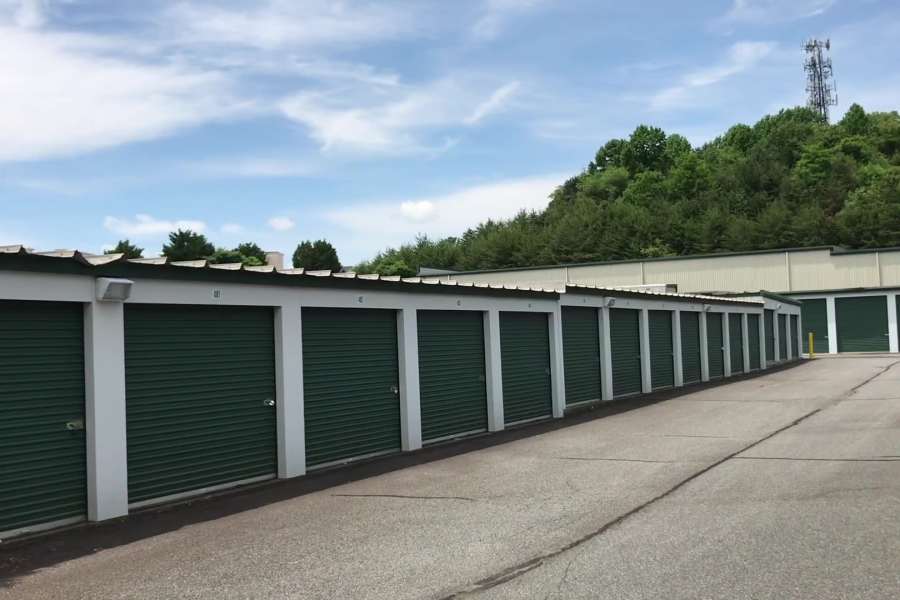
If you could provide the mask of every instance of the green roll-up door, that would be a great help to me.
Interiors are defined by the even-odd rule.
[[[80,426],[84,421],[85,410],[83,309],[80,304],[42,302],[0,301],[0,532],[9,532],[30,526],[81,517],[86,513],[85,431]]]
[[[835,298],[835,303],[838,337],[838,352],[889,352],[887,308],[887,301],[886,296],[865,296],[861,297]]]
[[[724,376],[724,353],[723,316],[721,313],[707,313],[707,342],[709,375],[711,379]]]
[[[500,312],[500,328],[504,421],[508,424],[552,415],[552,406],[548,318],[546,313]]]
[[[759,315],[752,314],[748,314],[748,331],[749,361],[751,370],[759,369],[761,365],[760,360],[760,347],[759,324]]]
[[[128,488],[129,502],[138,502],[252,478],[275,475],[277,467],[274,334],[273,310],[261,307],[245,307],[126,304],[125,309],[125,352]]]
[[[787,360],[787,315],[778,315],[778,360]]]
[[[774,362],[775,356],[774,311],[769,309],[764,309],[764,317],[765,347],[766,359],[767,363]]]
[[[484,321],[482,312],[461,311],[418,310],[417,315],[421,420],[423,441],[427,441],[487,430],[487,405],[484,346]]]
[[[563,306],[562,311],[562,321],[566,404],[573,404],[601,399],[599,335],[598,314],[597,308]]]
[[[701,352],[699,318],[699,312],[681,311],[680,316],[683,378],[684,384],[701,381]]]
[[[804,353],[809,353],[809,332],[813,333],[813,337],[814,351],[819,354],[828,353],[829,349],[826,299],[802,299],[801,312],[803,327],[803,333],[802,340]]]
[[[302,315],[305,433],[307,466],[316,466],[401,450],[398,350],[396,312],[392,310],[370,309],[305,308]]]
[[[798,327],[798,315],[790,315],[790,331],[789,336],[791,341],[792,355],[793,358],[799,358],[800,353],[799,350]]]
[[[613,385],[613,395],[617,397],[642,392],[642,387],[639,318],[639,310],[610,308],[609,312],[610,318],[610,338]]]
[[[731,374],[743,373],[743,348],[742,317],[740,314],[728,313],[729,325],[729,340],[730,364]]]
[[[674,386],[674,353],[672,329],[672,312],[661,310],[648,310],[651,372],[652,389],[656,389]]]
[[[787,351],[788,347],[787,340],[787,322],[786,315],[782,314],[778,314],[777,324],[778,328],[779,346],[779,360],[783,361],[787,359]]]

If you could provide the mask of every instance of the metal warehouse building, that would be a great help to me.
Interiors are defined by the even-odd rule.
[[[539,419],[563,417],[570,408],[748,372],[800,357],[800,304],[779,296],[730,297],[618,290],[583,284],[523,286],[410,279],[257,267],[86,255],[76,252],[35,253],[20,247],[2,247],[0,259],[0,538],[87,519],[97,521],[125,515],[130,509],[265,479],[297,477],[314,470],[481,432],[493,432]]]
[[[448,281],[510,283],[529,286],[556,287],[574,284],[609,287],[648,286],[666,286],[684,293],[743,293],[764,290],[802,301],[803,351],[808,353],[808,332],[814,333],[814,351],[818,353],[861,352],[900,352],[897,295],[900,290],[900,248],[849,250],[828,246],[634,260],[573,264],[543,267],[473,272],[447,272],[434,278]]]

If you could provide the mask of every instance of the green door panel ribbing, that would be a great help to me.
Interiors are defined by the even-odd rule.
[[[552,410],[549,333],[547,313],[500,312],[500,327],[504,420],[506,424],[537,418],[551,416]]]
[[[649,310],[648,315],[652,388],[655,389],[674,386],[674,352],[672,330],[672,312],[663,310]]]
[[[708,357],[709,375],[711,379],[724,376],[724,349],[723,316],[721,313],[707,313],[707,339]]]
[[[787,350],[788,346],[787,331],[787,320],[785,314],[778,314],[777,324],[778,328],[779,344],[779,360],[783,361],[787,359]]]
[[[566,404],[572,404],[600,399],[601,393],[599,335],[598,312],[596,308],[563,306],[562,311],[562,321]]]
[[[790,332],[789,336],[791,341],[791,351],[793,359],[799,358],[800,353],[799,351],[798,328],[798,315],[790,315]]]
[[[750,355],[749,360],[751,370],[759,369],[761,365],[760,362],[760,347],[759,324],[759,315],[748,314],[748,342]]]
[[[729,340],[730,364],[731,374],[743,373],[743,346],[742,323],[742,315],[734,313],[728,313],[729,325]]]
[[[314,466],[400,450],[401,444],[398,353],[396,311],[379,309],[319,308],[303,307],[302,315],[305,433],[307,466]]]
[[[81,304],[67,303],[0,301],[0,532],[82,516],[87,512],[85,430],[66,428],[69,422],[85,422],[83,308]]]
[[[769,309],[764,309],[764,317],[765,349],[767,363],[772,363],[775,359],[775,342],[774,311]]]
[[[417,316],[421,419],[423,440],[428,441],[487,429],[487,407],[483,313],[474,311],[418,310]]]
[[[838,338],[838,352],[889,352],[887,308],[887,296],[864,296],[857,297],[836,298],[835,303]]]
[[[801,312],[803,328],[803,333],[802,340],[804,352],[809,353],[809,332],[813,333],[814,352],[818,354],[829,353],[829,347],[828,329],[827,318],[827,304],[824,298],[818,299],[805,299],[801,301]]]
[[[613,386],[613,394],[616,397],[642,392],[642,372],[640,347],[639,310],[611,308],[609,312],[610,318],[610,338]]]
[[[125,346],[128,494],[131,503],[262,476],[274,475],[277,469],[274,334],[273,309],[249,307],[126,304],[125,309]]]
[[[701,352],[699,318],[699,312],[681,311],[680,316],[682,362],[684,383],[700,382],[701,378]]]

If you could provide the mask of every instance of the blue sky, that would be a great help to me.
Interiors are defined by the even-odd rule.
[[[454,235],[484,219],[509,217],[522,208],[542,208],[554,186],[583,167],[607,138],[626,135],[639,123],[655,124],[701,145],[737,122],[752,123],[762,115],[805,102],[801,44],[809,36],[830,37],[840,101],[837,117],[854,101],[873,111],[900,109],[900,5],[891,0],[723,0],[715,1],[495,0],[346,2],[321,0],[212,1],[0,0],[0,244],[24,243],[38,249],[73,248],[97,252],[126,236],[156,255],[169,229],[179,226],[201,230],[217,245],[230,247],[248,239],[289,254],[300,239],[328,238],[347,265],[420,234]]]

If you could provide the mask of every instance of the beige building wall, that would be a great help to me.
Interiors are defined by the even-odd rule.
[[[559,289],[568,282],[603,287],[632,286],[646,284],[675,284],[683,294],[712,291],[741,292],[765,290],[773,292],[800,292],[890,286],[900,286],[900,248],[868,252],[835,253],[828,249],[814,249],[662,260],[639,261],[460,274],[440,277],[469,282],[484,282]]]

